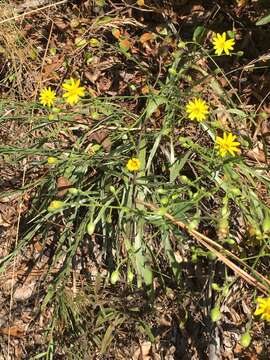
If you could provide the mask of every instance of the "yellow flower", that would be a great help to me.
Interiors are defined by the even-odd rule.
[[[259,297],[256,300],[258,304],[258,306],[255,312],[254,311],[254,315],[261,315],[261,317],[262,319],[270,322],[270,297],[266,298],[266,299]]]
[[[126,166],[127,168],[130,172],[134,172],[139,170],[141,166],[141,163],[139,159],[137,158],[132,158],[130,159],[129,159]]]
[[[62,87],[65,92],[63,95],[64,98],[66,98],[66,102],[71,105],[73,105],[77,103],[77,102],[81,99],[79,98],[84,96],[84,87],[80,87],[80,79],[76,80],[72,78],[70,78],[70,79],[64,82],[62,86]]]
[[[186,106],[186,111],[188,114],[188,118],[192,120],[196,119],[198,121],[204,121],[209,112],[208,110],[208,106],[205,101],[199,98],[197,98],[193,100],[190,100]]]
[[[49,165],[53,165],[57,163],[58,161],[59,160],[55,157],[49,157],[47,158],[47,162]]]
[[[220,56],[223,52],[224,51],[226,55],[230,55],[230,51],[231,51],[234,49],[235,41],[234,39],[230,39],[226,40],[226,33],[224,32],[221,34],[217,33],[213,38],[212,42],[214,46],[215,52],[216,55]]]
[[[235,142],[236,136],[231,133],[225,133],[224,131],[223,138],[217,136],[216,139],[216,147],[221,157],[224,157],[228,153],[233,156],[235,156],[235,153],[239,152],[239,148],[237,147],[241,144],[240,143],[236,141]]]
[[[49,87],[47,89],[46,87],[41,90],[39,100],[42,105],[45,106],[51,107],[53,104],[55,100],[56,96],[56,92]]]
[[[51,201],[51,202],[48,207],[48,211],[51,212],[55,211],[56,210],[60,209],[66,204],[62,201],[58,200],[55,200]]]

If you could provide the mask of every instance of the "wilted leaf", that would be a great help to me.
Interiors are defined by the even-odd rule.
[[[112,30],[112,35],[117,39],[119,39],[121,35],[121,33],[119,29],[115,28]]]
[[[9,335],[15,337],[23,337],[25,332],[25,329],[21,327],[17,326],[11,326],[13,327],[5,328],[0,328],[0,333],[2,334]]]
[[[155,39],[155,34],[148,32],[146,33],[144,33],[140,38],[140,42],[143,44],[148,41],[150,41],[154,39]]]
[[[126,52],[127,51],[131,48],[131,44],[129,40],[126,38],[122,39],[119,42],[119,46],[121,50]]]

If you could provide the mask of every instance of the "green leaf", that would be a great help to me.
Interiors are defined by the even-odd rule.
[[[196,42],[200,43],[203,37],[205,31],[205,27],[203,26],[197,26],[195,30],[194,29],[193,37],[193,41]]]
[[[182,158],[177,160],[170,168],[170,182],[173,183],[176,179],[179,176],[180,172],[186,163],[188,159],[191,154],[191,151],[188,151]]]
[[[155,96],[157,97],[150,98],[147,105],[146,112],[146,118],[152,117],[150,116],[157,110],[159,106],[165,104],[167,100],[166,99],[165,97],[159,96]]]
[[[256,22],[256,26],[260,26],[265,25],[269,23],[270,23],[270,14],[268,14],[268,15],[264,17]]]
[[[228,111],[229,113],[239,115],[241,117],[246,118],[247,116],[247,114],[243,111],[238,109],[232,108],[230,109],[228,109]]]

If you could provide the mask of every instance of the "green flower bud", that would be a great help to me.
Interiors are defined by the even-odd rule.
[[[214,291],[221,292],[222,290],[222,288],[216,283],[212,283],[212,285],[211,286]]]
[[[218,234],[219,238],[223,239],[228,235],[229,231],[229,223],[227,218],[225,217],[226,218],[222,218],[219,220],[218,227]]]
[[[229,189],[231,195],[238,196],[242,195],[241,194],[241,190],[239,188],[233,187]]]
[[[52,110],[52,112],[57,114],[61,112],[61,109],[56,107],[53,107]]]
[[[210,315],[212,321],[215,322],[219,321],[221,319],[221,315],[219,307],[215,306],[217,307],[215,307],[211,310]]]
[[[247,332],[243,333],[240,339],[240,343],[242,347],[246,348],[250,345],[251,339],[251,337],[249,331],[245,331]]]
[[[103,147],[99,144],[93,144],[92,147],[93,152],[95,153],[99,150],[101,149],[99,148]]]
[[[230,238],[229,238],[225,240],[225,244],[226,243],[230,245],[234,245],[235,244],[235,240]]]
[[[57,119],[55,115],[53,114],[49,114],[48,116],[48,120],[51,121],[56,120]]]
[[[116,270],[112,272],[111,275],[110,279],[111,283],[111,284],[115,285],[119,279],[119,272],[120,271]]]
[[[167,190],[163,188],[158,188],[157,191],[158,194],[166,194],[167,192]]]
[[[171,67],[173,68],[169,68],[169,70],[168,70],[171,75],[175,77],[176,75],[177,77],[177,72],[175,68]]]
[[[188,229],[191,231],[198,228],[199,224],[199,220],[197,219],[193,219],[188,225]]]
[[[180,49],[185,48],[186,45],[185,42],[184,42],[181,40],[180,40],[177,45],[178,48]]]
[[[91,116],[93,120],[98,120],[100,118],[100,114],[96,111],[95,111],[91,113]]]
[[[95,229],[95,224],[93,222],[89,222],[87,225],[87,232],[89,236],[90,234],[90,236],[94,233]]]
[[[208,259],[210,259],[212,261],[216,260],[216,258],[217,258],[215,254],[210,251],[208,251],[207,254]]]
[[[113,223],[112,222],[112,219],[111,214],[108,214],[106,218],[106,222],[109,224]]]
[[[133,281],[134,277],[134,276],[133,272],[130,270],[128,270],[127,276],[127,280],[130,285]]]
[[[162,205],[167,205],[169,201],[169,198],[167,197],[163,197],[163,199],[162,197],[160,201]]]
[[[76,188],[74,187],[71,188],[70,189],[69,187],[68,192],[73,195],[77,195],[79,192],[80,191]]]
[[[187,176],[183,175],[179,177],[181,178],[180,179],[183,184],[189,184],[190,182],[190,181]]]
[[[167,210],[167,208],[163,207],[160,208],[155,211],[155,212],[157,215],[164,216],[166,214]]]
[[[101,43],[100,42],[98,39],[93,38],[92,37],[89,41],[90,46],[95,47],[99,47]]]
[[[270,219],[269,212],[266,212],[266,214],[263,221],[262,226],[263,231],[264,233],[268,233],[270,230]]]
[[[111,193],[115,193],[116,191],[115,187],[111,185],[109,188],[109,189]]]

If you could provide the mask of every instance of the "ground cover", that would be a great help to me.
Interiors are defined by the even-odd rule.
[[[269,197],[269,54],[268,26],[269,3],[264,1],[177,1],[170,4],[160,1],[59,1],[53,5],[46,1],[20,3],[1,0],[0,41],[0,138],[1,195],[0,199],[1,255],[1,309],[0,313],[1,355],[4,359],[268,359],[270,354],[269,333],[270,310],[268,269],[270,220]]]

